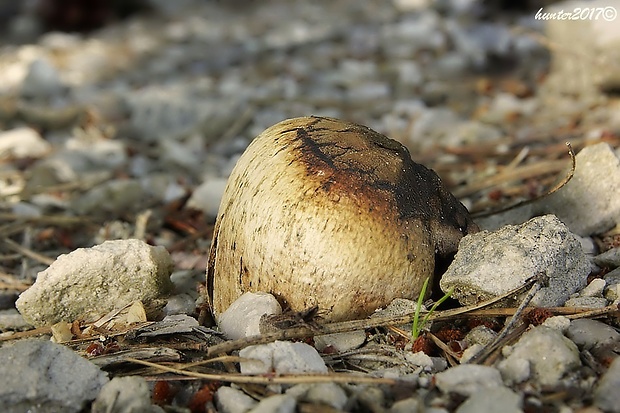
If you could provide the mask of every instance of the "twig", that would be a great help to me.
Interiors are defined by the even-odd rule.
[[[10,248],[16,251],[25,256],[47,265],[51,265],[55,260],[55,259],[45,256],[29,249],[23,246],[8,238],[5,238],[4,241]]]
[[[521,317],[524,311],[527,306],[538,292],[544,286],[548,284],[548,280],[547,276],[543,274],[539,274],[535,282],[528,293],[523,299],[521,303],[509,321],[500,332],[496,338],[483,349],[469,360],[469,364],[481,364],[497,347],[502,341],[513,329],[516,323]]]
[[[326,374],[316,374],[281,376],[254,376],[238,374],[207,374],[184,370],[136,359],[128,358],[125,360],[164,371],[181,375],[216,381],[236,383],[271,384],[288,384],[311,383],[323,382],[350,383],[387,384],[392,385],[398,383],[397,379],[379,378],[358,375],[334,373]]]

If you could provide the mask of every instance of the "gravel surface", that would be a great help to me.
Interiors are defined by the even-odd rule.
[[[0,379],[0,410],[7,411],[206,412],[340,411],[415,412],[569,411],[619,412],[617,385],[620,380],[619,355],[620,243],[620,99],[618,18],[576,21],[536,17],[539,13],[598,6],[620,11],[620,1],[554,3],[532,1],[517,5],[476,0],[395,0],[267,1],[164,0],[75,2],[61,7],[53,0],[18,3],[0,0],[0,359],[5,370]],[[216,326],[205,326],[205,272],[219,202],[236,161],[254,137],[283,119],[308,115],[332,116],[363,124],[404,144],[417,162],[435,170],[447,186],[473,213],[494,248],[514,259],[499,259],[503,273],[518,275],[468,301],[468,305],[515,288],[514,281],[544,274],[553,278],[572,265],[579,276],[548,309],[528,311],[501,333],[508,314],[494,308],[475,317],[440,319],[424,326],[425,333],[412,344],[410,323],[380,324],[387,311],[365,321],[375,325],[328,332],[339,335],[318,337],[320,320],[313,311],[273,324],[306,328],[305,338],[270,340],[223,351],[231,357],[194,365],[216,355],[208,350],[229,343]],[[261,312],[286,317],[268,297],[269,306],[245,301],[229,319],[244,323],[223,333],[242,338],[265,330]],[[560,190],[544,197],[571,169],[566,140],[577,154],[573,180]],[[532,216],[543,214],[554,230],[523,232]],[[40,275],[38,282],[19,302],[37,293],[40,307],[16,308],[16,300]],[[415,302],[403,300],[390,305],[389,316],[398,317],[415,309]],[[137,295],[132,283],[153,286],[153,293]],[[502,207],[537,198],[534,202],[498,214]],[[53,286],[39,287],[52,272],[56,279]],[[520,231],[523,242],[504,235]],[[182,370],[164,371],[148,362]],[[47,29],[89,29],[80,33]],[[479,263],[493,263],[493,256],[483,256]],[[484,249],[467,252],[474,259]]]

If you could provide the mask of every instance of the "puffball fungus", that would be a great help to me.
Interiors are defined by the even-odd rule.
[[[436,173],[412,161],[408,150],[401,144],[364,126],[336,119],[312,116],[285,120],[267,129],[254,140],[239,159],[229,178],[217,217],[207,271],[207,290],[216,317],[245,291],[262,291],[274,294],[283,305],[297,312],[317,304],[329,322],[364,317],[398,297],[413,299],[417,297],[426,278],[433,276],[436,254],[451,254],[465,234],[478,230],[467,210],[443,185]]]

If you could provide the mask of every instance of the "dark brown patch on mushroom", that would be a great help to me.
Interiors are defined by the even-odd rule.
[[[445,188],[435,172],[413,161],[407,148],[401,144],[365,126],[324,117],[312,117],[307,125],[294,129],[299,143],[297,149],[300,153],[299,159],[306,167],[309,175],[322,180],[321,188],[327,192],[337,192],[338,196],[347,196],[360,200],[361,204],[368,206],[371,199],[370,212],[385,213],[392,201],[396,208],[396,214],[402,220],[417,219],[430,225],[430,230],[437,233],[436,241],[438,253],[446,254],[455,251],[459,239],[464,235],[478,230],[465,207]]]

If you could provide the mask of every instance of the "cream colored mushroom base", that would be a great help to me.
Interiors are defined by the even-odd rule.
[[[433,275],[436,253],[449,253],[455,251],[461,237],[469,230],[477,230],[467,211],[444,187],[434,172],[412,161],[405,146],[366,127],[331,118],[303,117],[283,121],[266,130],[249,145],[232,172],[220,206],[207,271],[207,286],[216,317],[245,291],[261,291],[273,293],[282,304],[297,312],[317,304],[327,320],[334,321],[364,317],[398,297],[416,298],[425,279]]]

